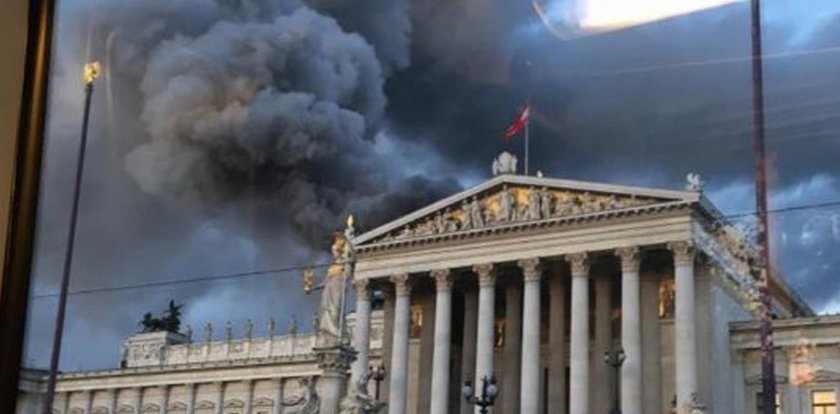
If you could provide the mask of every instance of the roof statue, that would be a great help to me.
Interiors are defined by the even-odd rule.
[[[507,174],[516,174],[517,166],[518,161],[516,157],[507,151],[503,151],[494,160],[492,164],[492,172],[494,176],[498,175]]]
[[[704,183],[700,174],[695,172],[691,172],[686,175],[686,180],[687,182],[685,187],[687,191],[694,191],[698,192],[702,191],[702,188]]]
[[[157,332],[170,332],[177,333],[180,331],[181,319],[180,321],[182,305],[175,305],[174,300],[170,300],[168,308],[161,317],[153,317],[152,313],[148,312],[144,314],[142,319],[139,323],[142,333]]]

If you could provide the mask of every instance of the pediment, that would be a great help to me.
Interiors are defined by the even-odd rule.
[[[811,382],[840,382],[840,373],[834,371],[824,370],[817,370]]]
[[[196,406],[197,409],[213,409],[215,408],[215,404],[213,402],[205,400],[201,400]]]
[[[269,398],[261,397],[263,398],[259,398],[254,402],[253,406],[256,407],[273,407],[275,401]]]
[[[147,403],[149,404],[144,404],[141,411],[143,413],[159,413],[160,411],[160,406],[156,404],[152,403]]]
[[[226,401],[224,405],[224,408],[244,408],[245,405],[243,401],[237,399],[233,399],[233,400]]]
[[[170,403],[167,410],[184,411],[187,409],[187,405],[184,403],[179,401],[175,401],[177,402]]]
[[[539,177],[503,175],[446,198],[354,238],[355,246],[363,248],[367,245],[430,238],[455,234],[465,234],[514,226],[526,226],[542,222],[550,222],[576,218],[629,214],[643,210],[691,203],[700,201],[701,193],[693,191],[675,191],[633,187]]]
[[[135,410],[133,406],[126,405],[122,405],[117,409],[117,413],[122,414],[130,414],[135,413]]]
[[[104,406],[99,406],[92,409],[92,414],[109,414],[109,408]]]

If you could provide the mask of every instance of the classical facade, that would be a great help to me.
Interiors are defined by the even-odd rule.
[[[511,174],[502,164],[494,178],[360,235],[353,235],[355,310],[349,323],[357,356],[349,371],[351,384],[367,379],[368,366],[383,364],[388,372],[379,392],[389,414],[464,414],[477,412],[459,393],[465,379],[479,385],[483,378],[496,378],[499,394],[492,411],[501,414],[607,414],[612,407],[614,383],[618,380],[621,412],[625,414],[667,414],[672,412],[755,413],[760,387],[756,310],[758,286],[749,264],[757,256],[750,243],[703,197],[698,176],[692,176],[685,191],[651,189]],[[173,413],[184,414],[276,414],[293,412],[280,403],[323,391],[314,385],[322,373],[313,349],[319,346],[313,334],[278,335],[256,338],[192,341],[185,335],[161,332],[135,335],[127,340],[123,367],[112,370],[62,374],[54,407],[55,414]],[[835,413],[840,374],[840,317],[818,317],[785,283],[774,279],[771,289],[777,331],[779,399],[781,413]],[[604,363],[604,353],[621,348],[627,357],[618,371]],[[373,297],[384,301],[372,307]]]
[[[307,393],[305,382],[316,379],[321,373],[315,353],[316,337],[312,332],[273,334],[273,322],[269,322],[268,335],[264,337],[249,337],[250,322],[245,322],[245,336],[234,338],[231,325],[226,326],[221,340],[212,340],[212,329],[205,329],[205,336],[194,342],[189,335],[162,331],[136,334],[124,342],[122,366],[115,369],[64,373],[60,375],[52,412],[57,414],[255,414],[303,413],[300,401]],[[20,414],[41,414],[34,407],[40,406],[34,390],[43,388],[43,373],[27,372],[24,392],[30,396],[17,409]],[[369,326],[369,352],[371,363],[378,364],[380,360],[383,331],[382,311],[376,310]],[[356,322],[349,317],[349,324],[352,330]]]

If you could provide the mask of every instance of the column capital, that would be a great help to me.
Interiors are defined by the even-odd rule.
[[[411,287],[409,281],[409,274],[398,274],[391,276],[390,280],[394,284],[395,288],[395,292],[397,296],[410,296]]]
[[[622,272],[629,272],[627,271],[635,272],[639,271],[641,259],[640,251],[638,246],[627,246],[623,247],[615,248],[615,255],[619,257],[621,261]]]
[[[353,282],[353,286],[356,291],[357,297],[362,298],[368,298],[370,294],[370,280],[366,278],[362,279],[355,279]]]
[[[491,263],[486,263],[473,266],[473,271],[477,274],[479,282],[479,287],[491,287],[495,285],[496,275],[494,269],[494,265]]]
[[[540,259],[535,257],[533,258],[522,259],[517,262],[519,267],[523,270],[523,278],[525,282],[536,282],[540,281],[542,274],[540,266]]]
[[[573,277],[579,276],[584,277],[588,277],[589,269],[589,256],[587,252],[579,252],[565,255],[565,260],[570,263],[571,269],[571,273]]]
[[[668,249],[672,251],[675,265],[684,265],[693,263],[695,256],[695,251],[694,244],[690,241],[679,241],[669,242],[667,245]]]
[[[451,290],[452,284],[451,272],[448,268],[446,269],[435,269],[430,272],[431,277],[435,279],[436,287],[437,291],[442,291]]]

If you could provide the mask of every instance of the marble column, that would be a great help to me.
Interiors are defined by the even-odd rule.
[[[93,391],[84,391],[85,406],[84,413],[87,414],[92,414],[92,410],[94,393]]]
[[[476,357],[476,369],[474,383],[474,389],[480,389],[483,377],[489,378],[493,376],[494,348],[495,296],[495,285],[496,277],[493,264],[474,265],[473,269],[479,280],[479,300],[477,324]],[[474,408],[474,414],[480,414],[480,406]]]
[[[519,411],[520,403],[520,391],[522,363],[522,285],[517,281],[504,287],[505,305],[504,335],[502,353],[501,380],[500,395],[495,405],[500,408],[501,413],[515,413]]]
[[[360,279],[353,282],[356,293],[356,323],[354,340],[357,356],[352,366],[351,387],[355,387],[357,383],[366,379],[369,368],[369,353],[370,331],[371,307],[369,284],[369,279]]]
[[[64,414],[69,414],[70,408],[71,392],[65,392],[64,395],[65,396],[61,413]],[[139,414],[139,409],[137,411]]]
[[[186,385],[186,406],[187,404],[186,413],[189,414],[194,414],[195,410],[196,396],[197,388],[194,383],[190,383]]]
[[[541,390],[540,383],[541,370],[540,365],[540,306],[540,291],[541,271],[539,267],[539,258],[532,258],[519,261],[518,265],[522,268],[524,281],[524,298],[522,324],[522,346],[521,403],[520,414],[532,414],[539,412]]]
[[[250,380],[243,381],[245,387],[244,410],[243,408],[244,414],[251,414],[252,412],[253,397],[254,385],[254,381]]]
[[[566,413],[566,333],[566,286],[564,282],[561,266],[555,263],[552,267],[548,282],[549,286],[549,339],[548,349],[550,349],[548,365],[548,413]]]
[[[143,388],[141,387],[137,387],[136,389],[135,400],[135,413],[139,414],[142,410],[143,396]]]
[[[111,389],[109,395],[109,409],[108,414],[115,414],[117,409],[117,405],[119,393],[119,389]]]
[[[694,275],[694,247],[690,242],[684,241],[668,243],[668,247],[673,253],[675,280],[675,313],[674,317],[676,389],[678,409],[683,407],[697,390],[698,381],[697,375],[696,323],[694,315],[695,310]]]
[[[474,377],[475,369],[475,365],[477,326],[478,297],[477,290],[469,289],[464,292],[463,312],[464,311],[463,321],[462,352],[461,370],[462,376],[466,379]],[[466,402],[464,398],[459,398],[460,404],[460,414],[469,414],[473,412],[473,406]],[[459,385],[459,395],[460,393],[460,383]]]
[[[433,363],[430,414],[448,414],[449,393],[450,361],[452,316],[452,281],[449,269],[437,269],[430,273],[435,280],[436,290]]]
[[[273,407],[273,414],[281,414],[283,410],[282,404],[284,397],[284,393],[285,379],[283,378],[276,379],[277,386],[277,390],[275,394],[275,403]]]
[[[640,286],[639,270],[640,264],[640,256],[638,246],[618,248],[615,253],[621,260],[622,277],[621,292],[622,301],[621,324],[621,342],[626,358],[621,367],[621,408],[622,414],[642,414],[642,360]]]
[[[395,286],[395,301],[393,334],[388,407],[388,414],[406,414],[408,354],[410,315],[410,287],[408,274],[394,275],[391,279]]]
[[[566,260],[570,263],[572,276],[571,297],[571,327],[570,350],[570,414],[588,414],[589,392],[589,269],[589,261],[586,253],[574,253],[566,256]]]
[[[167,410],[167,407],[169,403],[169,386],[165,385],[161,386],[160,385],[161,393],[162,393],[161,400],[160,414],[166,414]]]
[[[216,403],[216,414],[224,414],[224,400],[225,386],[224,382],[216,382],[218,391]]]

